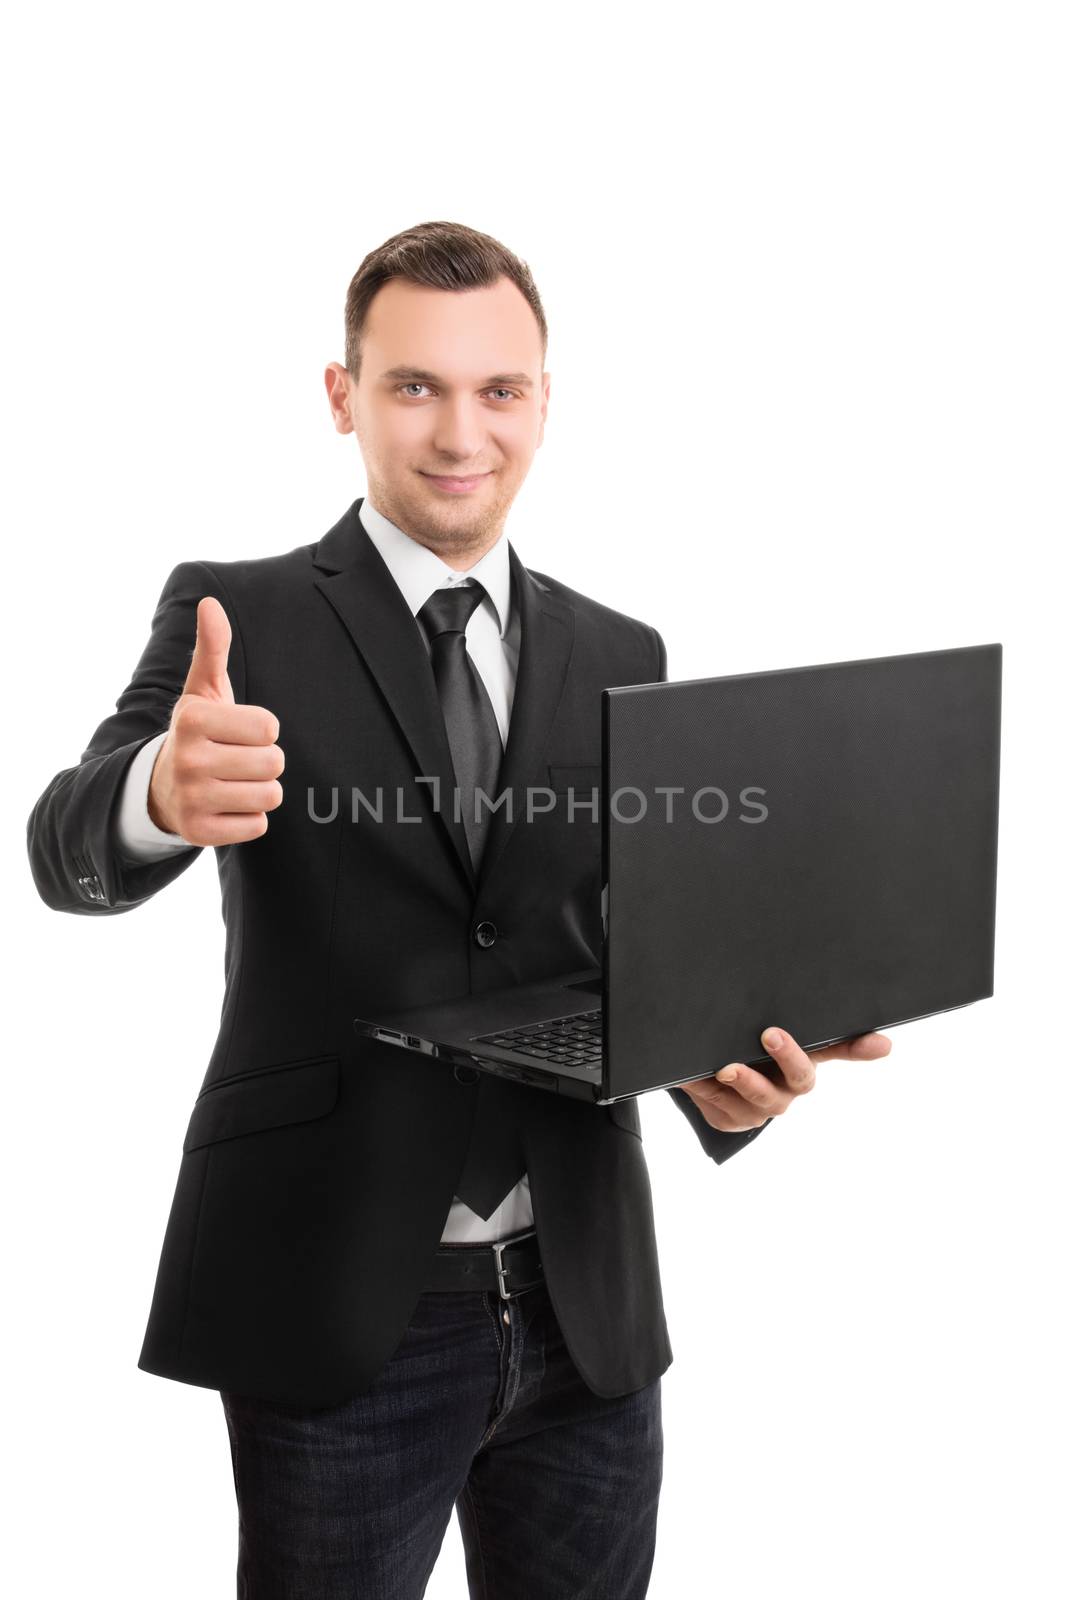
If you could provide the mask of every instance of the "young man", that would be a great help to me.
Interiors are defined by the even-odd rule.
[[[595,964],[600,956],[599,833],[587,807],[528,812],[521,798],[533,786],[565,791],[577,766],[599,781],[599,690],[666,677],[660,633],[524,565],[504,537],[506,516],[542,441],[549,396],[544,312],[528,268],[497,241],[463,226],[435,221],[394,236],[365,259],[347,291],[345,360],[324,373],[334,426],[358,439],[369,488],[318,541],[257,560],[180,562],[166,579],[138,668],[79,763],[51,782],[29,818],[30,863],[42,898],[58,910],[112,915],[142,904],[213,847],[227,935],[220,1031],[189,1124],[140,1364],[144,1370],[221,1391],[240,1513],[239,1591],[251,1597],[420,1597],[457,1503],[472,1595],[643,1597],[652,1565],[662,1464],[660,1377],[671,1362],[638,1109],[632,1100],[602,1108],[356,1039],[353,1016],[492,988]],[[668,1091],[715,1162],[725,1161],[815,1083],[815,1060],[882,1056],[890,1042],[878,1034],[808,1056],[786,1034],[764,1035],[782,1082],[741,1066],[694,1062],[692,1082]],[[475,789],[517,796],[513,809],[475,810]]]

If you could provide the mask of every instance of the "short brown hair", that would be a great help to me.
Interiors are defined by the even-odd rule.
[[[547,322],[538,292],[527,264],[493,237],[458,223],[431,220],[392,236],[365,257],[348,288],[345,306],[345,367],[358,383],[361,364],[361,337],[372,299],[391,278],[402,278],[424,286],[456,291],[491,286],[502,276],[512,279],[535,314],[541,334],[543,362],[547,346]]]

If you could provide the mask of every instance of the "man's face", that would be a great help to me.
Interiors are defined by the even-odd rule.
[[[326,370],[326,384],[337,431],[357,434],[372,503],[402,530],[456,565],[469,565],[497,541],[511,505],[541,443],[549,393],[549,374],[543,373],[541,335],[534,313],[512,280],[502,277],[491,287],[459,292],[431,289],[393,278],[375,295],[364,330],[360,381],[357,385],[341,364],[331,363]]]

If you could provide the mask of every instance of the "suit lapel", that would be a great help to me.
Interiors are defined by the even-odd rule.
[[[525,814],[526,790],[536,780],[547,735],[561,697],[573,645],[573,610],[525,569],[509,543],[513,602],[519,607],[521,638],[513,703],[499,782],[501,791],[512,790],[511,820],[504,805],[492,816],[479,876],[475,879],[462,821],[455,820],[451,792],[456,780],[429,656],[416,621],[379,552],[359,521],[359,498],[316,546],[311,561],[325,576],[314,579],[316,587],[333,607],[388,703],[411,752],[416,776],[440,777],[439,819],[472,895],[484,886]]]

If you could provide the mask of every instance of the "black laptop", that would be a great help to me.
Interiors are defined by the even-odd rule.
[[[599,798],[602,873],[603,967],[354,1021],[357,1033],[547,1089],[607,1102],[690,1080],[737,1060],[778,1073],[759,1040],[764,1027],[781,1024],[807,1049],[966,1005],[993,994],[1002,646],[989,644],[714,678],[602,690],[602,783]]]

